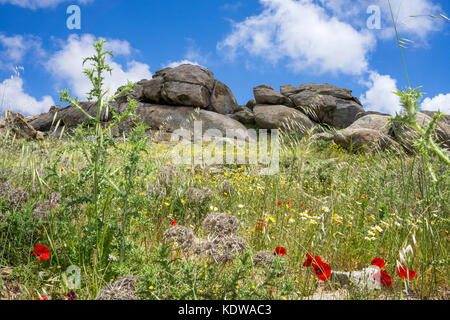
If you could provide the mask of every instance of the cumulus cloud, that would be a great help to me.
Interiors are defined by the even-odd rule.
[[[4,80],[0,85],[0,111],[7,110],[12,110],[20,112],[26,114],[36,114],[48,111],[49,108],[55,104],[53,98],[49,96],[44,96],[39,100],[31,96],[25,92],[24,87],[23,78],[15,76]]]
[[[0,4],[8,4],[15,5],[20,7],[34,10],[37,9],[42,8],[55,7],[60,4],[62,3],[69,2],[69,1],[73,3],[75,1],[71,0],[0,0]],[[85,4],[93,1],[95,0],[78,0],[77,2],[81,4]]]
[[[0,59],[9,63],[17,63],[21,62],[26,54],[30,52],[40,57],[46,54],[42,48],[41,39],[35,36],[29,35],[21,35],[7,36],[0,33],[0,48],[3,50],[0,50]]]
[[[363,84],[369,88],[365,94],[361,95],[360,99],[366,110],[387,113],[393,115],[402,111],[399,97],[392,92],[397,91],[397,81],[388,75],[381,75],[376,72],[370,72],[369,81]],[[422,103],[421,108],[422,110],[431,111],[440,111],[446,114],[450,114],[450,93],[448,94],[440,94],[432,98],[425,98]]]
[[[366,93],[361,96],[360,99],[366,110],[372,111],[376,111],[386,113],[393,115],[401,111],[400,98],[392,92],[397,91],[397,85],[396,80],[392,78],[388,75],[381,75],[376,72],[370,72],[369,81],[365,84],[369,88]]]
[[[367,53],[375,46],[375,37],[367,30],[357,30],[350,24],[328,14],[322,6],[310,0],[259,0],[265,9],[261,14],[249,17],[243,21],[233,24],[233,30],[218,46],[218,50],[225,50],[229,57],[233,58],[242,51],[247,51],[251,56],[261,57],[275,63],[285,58],[288,60],[288,65],[298,71],[308,68],[312,68],[320,72],[341,72],[345,74],[361,74],[368,69]]]
[[[71,89],[71,93],[76,95],[81,98],[86,98],[92,86],[88,78],[82,72],[84,68],[89,67],[89,65],[82,66],[83,58],[94,55],[95,52],[92,46],[95,41],[95,36],[88,34],[80,36],[76,35],[71,35],[67,40],[60,43],[61,49],[52,55],[45,65],[46,69],[59,81],[58,86],[59,91],[64,84]],[[151,79],[150,67],[146,64],[133,60],[128,60],[125,67],[118,63],[115,59],[107,57],[106,63],[110,65],[113,70],[111,76],[109,73],[105,74],[105,87],[110,87],[110,95],[114,94],[117,88],[125,84],[129,81],[136,82],[143,79]],[[113,51],[115,57],[121,56],[129,59],[133,52],[129,42],[115,39],[108,39],[104,49]]]
[[[450,114],[450,93],[448,94],[440,94],[433,98],[425,98],[422,104],[422,109],[428,111],[441,111],[441,112],[446,114]]]

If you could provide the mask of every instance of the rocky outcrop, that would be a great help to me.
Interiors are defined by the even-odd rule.
[[[294,103],[296,107],[300,109],[316,122],[324,123],[336,128],[340,129],[348,127],[355,121],[358,114],[364,111],[362,105],[356,97],[352,96],[350,90],[340,88],[327,84],[320,85],[318,84],[305,84],[296,88],[289,86],[281,86],[281,93],[291,99]]]
[[[266,85],[262,85],[254,88],[255,106],[251,100],[249,103],[253,108],[260,105],[271,105],[295,108],[305,114],[314,122],[328,125],[337,129],[342,129],[351,125],[358,117],[365,113],[361,103],[357,98],[352,95],[350,90],[340,88],[327,84],[305,84],[298,87],[294,87],[290,85],[281,86],[280,94],[271,87]]]
[[[199,66],[186,64],[173,68],[167,68],[156,72],[152,80],[144,80],[139,82],[132,92],[118,97],[117,100],[120,104],[126,102],[128,97],[132,98],[141,102],[163,105],[178,106],[185,106],[205,109],[222,114],[230,114],[235,112],[237,108],[237,103],[235,97],[227,85],[215,79],[213,73],[206,68]]]
[[[207,68],[194,65],[185,64],[180,66],[157,71],[150,80],[145,79],[136,83],[130,92],[118,96],[110,104],[110,108],[101,114],[101,121],[109,125],[112,120],[112,110],[122,114],[128,109],[128,100],[132,99],[138,102],[135,112],[137,117],[124,119],[111,133],[117,137],[130,132],[137,122],[147,125],[154,141],[171,139],[179,129],[186,129],[189,133],[183,132],[183,137],[192,139],[195,121],[201,121],[202,133],[219,139],[232,132],[237,139],[250,139],[246,126],[270,130],[279,129],[284,132],[303,134],[308,131],[313,141],[334,139],[335,143],[347,149],[360,150],[364,146],[385,148],[400,143],[407,152],[415,152],[414,142],[418,137],[418,133],[412,128],[403,124],[389,122],[390,115],[371,111],[366,112],[357,98],[352,95],[352,91],[327,84],[305,84],[295,87],[288,85],[281,86],[280,92],[267,85],[261,85],[253,89],[254,97],[246,106],[239,106],[230,88],[222,82],[214,78],[214,74]],[[74,106],[62,107],[54,106],[46,113],[26,117],[15,113],[0,119],[0,132],[10,131],[17,137],[36,139],[42,139],[42,135],[59,137],[64,133],[69,133],[77,126],[87,122],[88,116]],[[435,134],[435,138],[442,146],[450,148],[450,127],[448,117],[439,120]],[[97,104],[93,102],[80,102],[81,106],[87,114],[93,117],[97,115]],[[419,123],[424,126],[428,125],[435,113],[426,111],[418,114]]]
[[[303,113],[295,109],[280,105],[257,105],[254,109],[255,121],[258,126],[264,129],[281,129],[285,131],[291,132],[304,133],[314,127],[315,124]]]

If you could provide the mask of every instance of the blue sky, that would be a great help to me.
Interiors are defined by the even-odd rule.
[[[60,90],[70,88],[73,94],[83,97],[90,87],[81,72],[81,58],[92,54],[91,45],[96,37],[105,38],[116,55],[110,62],[114,70],[108,81],[112,91],[129,80],[134,81],[150,77],[154,72],[164,67],[185,62],[196,63],[212,69],[216,78],[229,85],[241,105],[253,97],[252,88],[265,83],[279,89],[280,85],[290,84],[296,86],[306,83],[327,83],[353,90],[355,96],[361,99],[366,109],[392,113],[400,110],[398,99],[391,91],[407,85],[399,51],[395,41],[387,0],[195,0],[191,1],[175,0],[158,1],[154,0],[0,0],[0,109],[11,109],[31,114],[47,111],[51,105],[58,104]],[[425,17],[410,18],[411,15],[440,14],[450,17],[450,0],[391,0],[398,20],[401,36],[414,41],[405,52],[412,87],[422,86],[428,97],[424,102],[424,109],[437,110],[450,113],[449,53],[450,49],[450,21]],[[81,10],[81,30],[69,30],[66,25],[68,5],[77,4]],[[380,13],[380,29],[368,29],[367,21],[371,15],[366,12],[371,5],[376,5]]]

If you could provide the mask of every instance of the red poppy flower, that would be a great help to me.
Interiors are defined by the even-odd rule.
[[[275,249],[275,253],[276,255],[284,257],[286,254],[286,249],[283,247],[278,247]]]
[[[290,206],[293,204],[291,202],[287,202],[287,205]]]
[[[310,253],[307,253],[307,258],[303,264],[304,267],[310,267],[312,265],[313,257]]]
[[[173,220],[172,222],[171,220],[171,225],[174,226],[178,225],[177,224],[177,221]]]
[[[304,267],[311,267],[313,264],[313,262],[316,263],[322,262],[321,258],[317,256],[315,257],[311,256],[313,255],[309,253],[306,254],[307,258],[303,264]]]
[[[374,279],[379,282],[385,287],[390,287],[392,283],[392,281],[391,276],[385,271],[387,270],[382,270],[374,275]]]
[[[47,296],[43,295],[41,296],[36,300],[48,300]]]
[[[409,269],[405,266],[400,266],[397,268],[397,272],[399,276],[403,279],[412,279],[414,278],[416,274],[414,270],[410,269]]]
[[[39,263],[41,263],[43,259],[44,260],[48,260],[50,257],[50,253],[49,249],[46,246],[42,245],[37,245],[34,247],[35,251],[35,252],[30,255],[34,256],[39,257]]]
[[[278,206],[282,206],[284,204],[282,202],[278,202],[277,204]]]
[[[375,258],[371,263],[372,265],[377,266],[381,269],[382,267],[383,269],[385,265],[385,261],[383,259],[379,258]]]
[[[331,274],[331,267],[327,264],[321,261],[320,259],[318,262],[316,258],[316,262],[313,263],[313,267],[315,275],[321,280],[323,281],[327,281]]]

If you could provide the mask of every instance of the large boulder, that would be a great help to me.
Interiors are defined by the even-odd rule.
[[[388,129],[391,136],[398,142],[402,145],[406,152],[413,154],[417,152],[414,144],[420,136],[420,135],[415,129],[410,126],[403,123],[397,122],[393,122]],[[435,128],[434,137],[437,142],[446,148],[450,148],[450,126],[443,122],[439,122]],[[416,116],[419,125],[425,129],[429,124],[432,119],[431,117],[419,111]]]
[[[266,85],[262,85],[253,89],[256,104],[269,105],[284,105],[289,107],[293,107],[294,105],[291,99],[274,90],[272,87]]]
[[[161,70],[157,71],[154,77],[163,77],[166,82],[176,82],[189,83],[204,86],[210,91],[212,91],[214,86],[214,74],[208,69],[204,67],[196,65],[188,64],[184,64],[174,68],[168,68]]]
[[[358,99],[352,95],[350,90],[340,88],[327,84],[305,84],[295,88],[289,85],[281,87],[281,93],[291,99],[294,103],[296,107],[302,109],[311,118],[317,122],[325,123],[339,129],[345,128],[351,125],[356,119],[359,113],[364,112],[362,105]]]
[[[161,93],[164,101],[160,102],[165,102],[170,105],[179,106],[189,106],[203,108],[207,108],[210,104],[210,93],[206,87],[201,85],[183,82],[169,81],[171,82],[165,82],[162,88]]]
[[[18,138],[22,138],[32,140],[43,140],[42,135],[37,131],[26,121],[24,116],[17,112],[9,111],[5,111],[0,119],[0,130],[2,134],[9,131]]]
[[[251,109],[245,106],[243,106],[240,111],[230,115],[231,118],[244,124],[251,125],[255,124],[255,116]]]
[[[346,129],[370,129],[379,131],[384,134],[387,135],[389,130],[388,123],[390,117],[388,116],[381,115],[375,114],[370,114],[362,117],[357,120],[351,125]]]
[[[237,108],[237,103],[235,98],[229,87],[214,78],[213,72],[204,67],[195,65],[185,64],[174,68],[167,68],[156,72],[152,80],[144,80],[138,83],[130,94],[124,95],[115,100],[120,103],[125,103],[129,97],[141,102],[164,105],[194,107],[208,110],[223,114],[230,114],[235,112]]]
[[[215,79],[215,85],[213,90],[211,94],[211,102],[209,110],[222,114],[231,114],[237,111],[238,105],[236,100],[231,90],[228,86],[221,82]]]
[[[254,109],[255,121],[258,126],[263,129],[280,129],[291,132],[303,133],[313,128],[315,125],[307,116],[298,110],[281,105],[257,105]]]
[[[360,128],[352,129],[348,128],[339,131],[334,134],[334,142],[338,145],[345,149],[352,151],[359,151],[365,148],[378,148],[381,150],[385,150],[396,145],[394,141],[389,137],[378,130],[369,129],[365,128]]]

